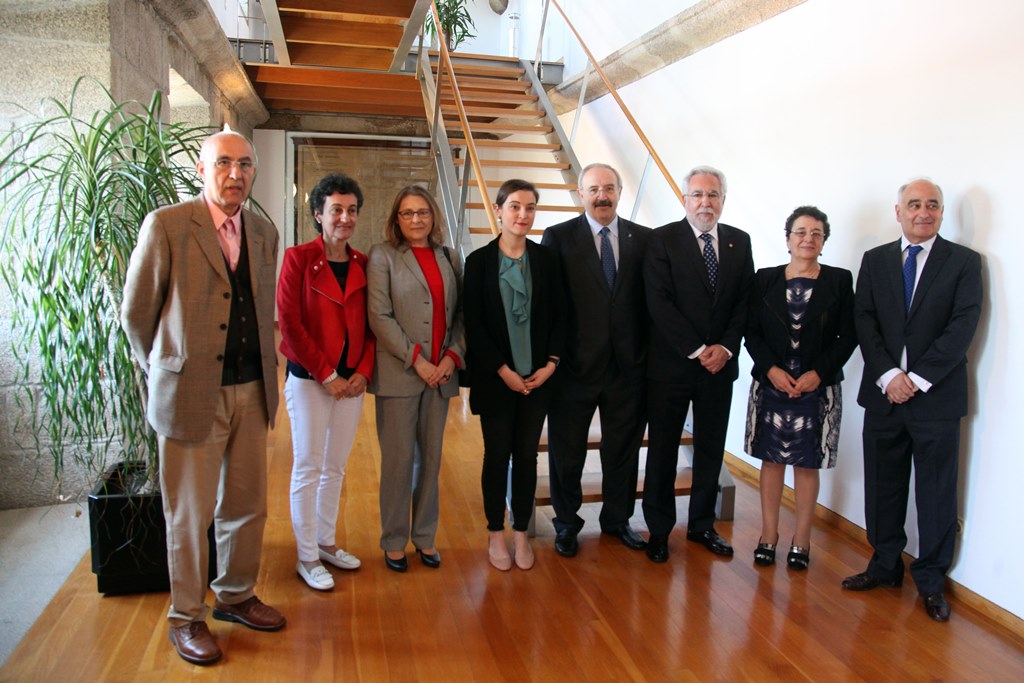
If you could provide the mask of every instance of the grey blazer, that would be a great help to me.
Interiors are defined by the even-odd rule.
[[[425,357],[431,356],[432,303],[427,282],[412,250],[407,243],[395,248],[386,242],[372,246],[369,255],[367,273],[367,288],[369,324],[377,339],[375,374],[367,390],[381,396],[413,396],[422,392],[426,385],[413,369],[415,345],[419,344]],[[444,350],[451,350],[461,358],[465,358],[465,340],[462,309],[462,265],[457,254],[452,250],[446,255],[442,247],[436,247],[433,252],[444,282],[446,325]],[[453,373],[451,379],[441,387],[441,395],[448,398],[458,395],[459,388],[457,374]]]
[[[159,209],[145,217],[127,272],[120,319],[134,353],[148,376],[147,418],[160,435],[187,441],[201,441],[209,435],[219,393],[230,309],[231,288],[227,268],[205,200],[201,198]],[[278,232],[270,222],[243,208],[242,214],[257,315],[268,420],[273,425],[278,403],[274,321],[275,289]]]

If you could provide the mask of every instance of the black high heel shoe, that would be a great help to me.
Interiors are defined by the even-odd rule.
[[[384,557],[387,568],[396,572],[403,573],[407,571],[408,567],[408,563],[407,559],[404,555],[399,559],[391,559],[385,551]]]
[[[416,551],[419,556],[422,563],[427,567],[435,569],[439,568],[441,563],[441,558],[440,553],[436,551],[432,554],[428,554],[418,548]]]
[[[754,561],[756,565],[766,567],[774,564],[776,557],[776,544],[772,543],[762,543],[759,538],[759,542],[754,552]]]
[[[803,571],[807,569],[810,561],[809,554],[809,548],[792,545],[787,556],[787,564],[790,569]]]

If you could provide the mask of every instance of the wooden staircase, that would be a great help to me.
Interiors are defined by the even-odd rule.
[[[497,188],[508,178],[522,178],[535,184],[542,195],[532,235],[540,236],[546,226],[562,221],[581,210],[576,190],[577,180],[571,159],[560,138],[557,123],[549,120],[533,82],[522,61],[517,58],[455,53],[452,57],[455,76],[489,196],[481,197],[475,182],[470,183],[471,190],[466,204],[468,230],[476,247],[486,243],[492,235],[484,209],[484,202],[493,203]],[[466,132],[461,127],[449,74],[445,72],[439,85],[441,96],[440,111],[460,181],[467,171],[468,159]],[[437,80],[437,53],[430,53],[430,61]]]

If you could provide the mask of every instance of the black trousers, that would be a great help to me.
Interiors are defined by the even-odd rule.
[[[581,477],[585,464],[590,427],[596,409],[600,414],[601,441],[599,448],[602,471],[602,508],[598,519],[602,530],[615,530],[629,523],[635,504],[639,450],[646,425],[645,393],[643,368],[622,372],[610,366],[600,381],[583,383],[568,374],[563,377],[548,418],[549,458],[552,503],[555,514],[554,524],[556,531],[582,529],[584,521],[578,514],[582,501]]]
[[[701,370],[690,382],[665,382],[648,379],[649,440],[643,496],[643,513],[651,535],[668,535],[676,523],[676,504],[674,488],[678,462],[679,444],[691,403],[693,407],[693,447],[692,490],[689,501],[688,530],[704,532],[713,528],[719,476],[721,470],[734,381],[720,374],[716,375]]]
[[[511,508],[514,530],[527,531],[532,516],[537,477],[537,447],[550,401],[550,392],[546,382],[541,388],[525,396],[508,390],[506,408],[500,411],[480,416],[484,447],[484,454],[481,481],[487,527],[491,531],[501,531],[504,526],[509,465],[510,459],[512,464],[511,485]]]
[[[946,574],[953,561],[956,534],[959,433],[960,419],[931,420],[911,419],[905,407],[897,405],[890,415],[882,415],[866,411],[862,436],[865,462],[865,510],[868,541],[875,551],[866,570],[872,577],[890,580],[902,578],[904,570],[902,554],[907,542],[905,527],[912,463],[914,474],[919,542],[919,556],[911,564],[911,576],[922,593],[944,591]]]

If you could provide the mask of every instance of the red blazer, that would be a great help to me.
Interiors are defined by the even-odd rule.
[[[366,256],[347,245],[350,264],[343,294],[328,263],[321,234],[312,241],[286,249],[277,289],[278,320],[282,338],[280,350],[285,357],[303,367],[322,383],[335,370],[347,339],[349,344],[346,364],[369,380],[372,376],[375,354],[375,338],[368,326],[366,307]]]

